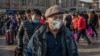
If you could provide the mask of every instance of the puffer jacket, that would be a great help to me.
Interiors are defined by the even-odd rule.
[[[47,50],[47,43],[46,39],[47,39],[46,35],[46,31],[47,27],[48,26],[44,25],[42,26],[36,31],[35,32],[32,37],[28,44],[28,46],[26,52],[26,56],[46,56]],[[62,34],[62,40],[61,38],[62,44],[63,56],[78,56],[78,53],[76,44],[73,38],[72,33],[69,31],[70,30],[64,27],[62,31],[63,31]],[[68,52],[68,55],[65,54]],[[68,50],[66,50],[67,47]],[[67,51],[67,52],[66,53],[66,51]]]
[[[81,16],[80,18],[79,16],[78,23],[78,30],[82,30],[86,29],[86,22],[85,18]]]
[[[23,45],[27,45],[29,41],[35,30],[41,26],[41,24],[36,24],[29,21],[30,20],[26,20],[22,22],[18,31],[18,43],[19,47],[23,48]]]
[[[78,17],[76,17],[72,19],[72,24],[74,29],[77,29],[78,27]]]

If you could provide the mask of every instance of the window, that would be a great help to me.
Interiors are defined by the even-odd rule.
[[[34,4],[35,6],[39,6],[39,0],[34,0]]]
[[[26,0],[22,0],[22,5],[26,5]]]
[[[70,8],[70,11],[75,11],[77,9],[75,8]]]

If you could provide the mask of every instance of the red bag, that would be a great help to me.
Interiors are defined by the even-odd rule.
[[[13,44],[14,42],[14,40],[13,35],[11,30],[6,30],[5,35],[7,44]]]

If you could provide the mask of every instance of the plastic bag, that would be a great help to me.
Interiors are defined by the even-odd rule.
[[[78,33],[74,33],[73,35],[75,40],[77,40],[78,35],[76,34]]]
[[[93,36],[94,34],[94,33],[91,27],[89,27],[87,31],[87,33],[89,36]]]

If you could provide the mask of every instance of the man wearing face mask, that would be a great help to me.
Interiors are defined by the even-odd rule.
[[[57,5],[55,5],[53,6],[48,9],[47,10],[45,14],[46,20],[46,24],[42,25],[38,30],[34,32],[33,36],[32,36],[30,41],[29,41],[27,49],[26,56],[78,56],[78,53],[76,44],[73,38],[72,34],[69,29],[67,29],[64,25],[64,21],[65,21],[63,17],[64,12],[65,12],[63,8]]]
[[[26,17],[27,19],[21,23],[21,24],[19,28],[18,35],[18,48],[21,53],[23,49],[24,50],[27,45],[27,44],[29,41],[35,30],[41,26],[40,22],[39,24],[39,19],[40,19],[42,14],[40,10],[37,9],[33,9],[32,14],[30,10],[29,9],[26,13]]]

